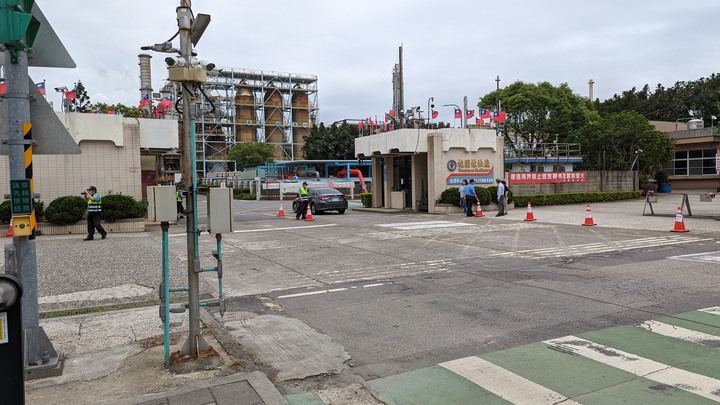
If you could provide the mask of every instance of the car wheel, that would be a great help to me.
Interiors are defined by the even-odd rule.
[[[339,209],[338,212],[339,214],[343,214],[345,213],[345,209]]]
[[[296,213],[297,213],[298,209],[299,209],[299,205],[297,201],[294,201],[292,207],[293,212]]]
[[[316,206],[313,202],[313,204],[311,204],[311,211],[312,215],[316,215],[317,213]]]

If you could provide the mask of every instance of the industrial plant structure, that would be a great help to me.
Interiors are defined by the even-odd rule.
[[[217,68],[208,73],[207,81],[203,86],[203,91],[207,97],[198,98],[199,108],[196,124],[196,157],[198,178],[210,177],[213,173],[235,171],[234,162],[228,159],[228,152],[236,143],[263,142],[274,146],[276,160],[289,160],[302,159],[302,147],[311,127],[316,123],[317,109],[317,76],[304,74],[231,68]]]

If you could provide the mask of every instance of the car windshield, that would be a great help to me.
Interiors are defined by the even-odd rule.
[[[320,188],[316,189],[318,194],[323,195],[342,195],[342,193],[336,189],[332,188]]]

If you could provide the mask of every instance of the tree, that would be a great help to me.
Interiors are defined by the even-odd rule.
[[[334,124],[327,128],[322,122],[319,126],[313,126],[310,130],[308,135],[305,139],[305,144],[303,147],[304,156],[308,159],[316,160],[337,159],[355,159],[354,141],[359,135],[357,125],[349,124],[345,123],[338,126]]]
[[[646,118],[634,111],[628,111],[613,114],[607,117],[594,120],[568,138],[568,142],[579,143],[582,151],[583,161],[577,168],[581,170],[607,170],[626,171],[630,169],[637,156],[636,166],[640,172],[650,174],[672,158],[674,151],[673,142],[667,135],[655,129]]]
[[[228,158],[235,161],[236,165],[236,170],[240,171],[244,170],[246,166],[261,165],[265,163],[275,161],[273,160],[275,146],[260,142],[247,142],[245,143],[238,143],[232,147],[228,154]]]
[[[83,113],[91,110],[88,108],[90,105],[90,99],[84,86],[80,80],[75,84],[76,98],[72,100],[72,103],[70,107],[70,111]]]
[[[94,111],[99,114],[116,113],[120,113],[124,117],[140,117],[144,114],[137,107],[133,106],[129,107],[123,104],[119,103],[110,105],[103,103],[97,103],[92,105],[88,106],[87,111]]]
[[[495,109],[500,101],[502,111],[506,112],[507,118],[505,125],[506,142],[513,144],[523,142],[527,146],[554,141],[563,142],[574,131],[582,127],[596,115],[589,107],[591,103],[585,99],[572,93],[571,89],[564,83],[557,87],[547,82],[531,84],[518,81],[505,88],[494,91],[482,97],[477,106],[482,109]]]
[[[720,76],[713,73],[707,78],[701,78],[695,81],[678,81],[671,88],[666,88],[659,83],[651,93],[647,84],[638,92],[635,87],[631,89],[602,102],[597,104],[597,109],[602,116],[606,116],[623,111],[636,111],[651,120],[668,121],[684,120],[691,117],[702,118],[707,126],[712,126],[712,116],[720,116],[720,105],[718,105],[718,93],[720,93]]]

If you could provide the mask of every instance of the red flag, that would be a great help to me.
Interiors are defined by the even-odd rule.
[[[389,111],[389,115],[394,118],[395,118],[395,114],[394,109],[390,109]]]
[[[466,110],[466,119],[470,119],[474,117],[475,112],[474,108],[473,110]]]
[[[364,121],[360,121],[357,126],[359,131],[362,131],[364,127]]]
[[[41,83],[36,83],[36,86],[40,93],[44,96],[46,96],[46,89],[45,82],[39,82]]]
[[[77,91],[75,90],[71,90],[73,91],[67,91],[63,93],[66,100],[72,100],[77,98]]]
[[[455,108],[454,111],[454,117],[455,119],[459,119],[462,118],[462,112],[459,108]]]
[[[151,106],[151,102],[147,93],[142,99],[140,103],[139,104],[138,109],[141,109],[146,106]]]
[[[434,110],[431,110],[431,115],[432,119],[437,119],[439,114],[439,112]]]
[[[493,121],[498,122],[505,122],[506,120],[506,113],[501,111],[499,112],[495,111],[494,114]]]
[[[6,84],[7,83],[3,82],[1,83],[0,84],[0,95],[2,95],[6,94]]]

